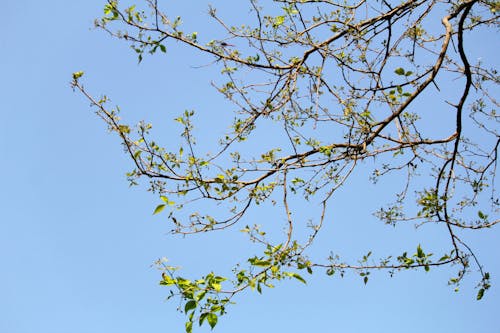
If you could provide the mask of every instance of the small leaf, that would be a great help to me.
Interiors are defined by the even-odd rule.
[[[192,331],[193,322],[189,321],[185,323],[185,325],[186,333],[191,333]]]
[[[307,284],[304,278],[302,278],[299,274],[295,273],[291,273],[290,276],[295,278],[305,284]]]
[[[425,255],[420,245],[418,245],[417,250],[417,257],[419,258],[423,258]]]
[[[185,314],[186,313],[191,310],[195,309],[197,306],[197,302],[193,300],[188,301],[185,305],[185,309],[184,307]]]
[[[161,51],[164,53],[166,53],[166,47],[162,44],[159,45]]]
[[[162,204],[158,205],[155,209],[153,213],[153,215],[157,214],[164,210],[164,209],[166,205],[165,204]]]
[[[284,23],[285,19],[285,16],[278,16],[274,18],[273,28],[277,28]]]
[[[128,134],[130,133],[130,129],[129,126],[125,125],[118,125],[119,131],[124,134]]]
[[[207,292],[205,291],[204,291],[200,292],[200,293],[195,296],[197,297],[195,297],[197,301],[201,301],[205,296]]]
[[[399,67],[400,68],[397,68],[394,72],[398,75],[405,75],[405,70],[403,68]]]
[[[202,325],[204,321],[207,317],[209,313],[205,312],[206,313],[202,313],[199,318],[199,326],[201,326]]]
[[[484,288],[481,288],[478,292],[476,299],[479,300],[481,300],[483,297],[485,290]]]
[[[439,259],[438,262],[444,261],[450,258],[448,255],[445,255]]]
[[[76,71],[78,72],[74,72],[73,75],[73,79],[76,80],[77,80],[84,75],[84,72],[82,71]]]
[[[207,320],[212,330],[216,325],[218,320],[218,319],[217,315],[214,313],[209,313],[207,317]]]
[[[366,285],[368,281],[368,276],[365,276],[363,280],[364,284]]]

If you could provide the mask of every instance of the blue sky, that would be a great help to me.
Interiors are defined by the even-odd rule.
[[[0,137],[2,185],[0,191],[2,214],[0,225],[0,333],[84,333],[183,332],[184,317],[176,311],[176,302],[166,302],[167,290],[157,285],[160,275],[152,264],[157,258],[165,256],[194,276],[232,266],[247,249],[243,237],[225,233],[185,238],[171,236],[165,216],[151,216],[159,198],[139,187],[129,188],[124,174],[132,168],[116,137],[108,134],[104,125],[91,111],[86,101],[68,87],[72,71],[85,70],[85,86],[95,94],[105,93],[125,110],[130,121],[146,118],[157,125],[165,140],[177,141],[178,128],[170,121],[185,109],[203,109],[221,102],[209,85],[211,69],[193,69],[208,62],[175,44],[169,45],[167,55],[145,59],[140,66],[128,46],[93,28],[93,20],[101,15],[104,1],[19,1],[5,0],[0,30],[4,32],[0,38]],[[477,275],[468,275],[459,293],[454,293],[446,282],[454,270],[438,269],[429,272],[403,272],[390,279],[386,273],[375,273],[366,287],[359,278],[350,273],[343,279],[316,274],[309,277],[307,287],[294,281],[278,284],[274,290],[242,295],[217,326],[216,332],[376,332],[498,332],[500,300],[499,228],[488,230],[467,234],[468,240],[491,275],[493,287],[481,302],[475,301]],[[382,253],[389,251],[388,240],[412,249],[422,238],[436,244],[442,239],[430,228],[415,234],[412,228],[376,228],[364,220],[367,212],[360,208],[359,195],[376,206],[378,198],[370,193],[367,183],[358,176],[334,204],[349,209],[334,216],[342,222],[326,228],[318,249],[328,255],[328,247],[361,255],[373,248]],[[180,14],[194,13],[203,19],[207,5],[201,2],[189,10],[182,1],[170,1],[170,8],[178,8]],[[474,41],[475,52],[492,57],[499,44],[480,37]],[[185,22],[202,27],[203,21],[189,20]],[[264,218],[267,211],[260,211],[255,218]],[[197,332],[210,331],[206,326]]]

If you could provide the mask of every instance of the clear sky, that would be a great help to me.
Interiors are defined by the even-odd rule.
[[[173,264],[186,266],[186,274],[201,275],[213,269],[231,267],[242,253],[248,252],[238,236],[230,237],[225,234],[182,239],[168,234],[170,228],[164,215],[151,216],[159,198],[139,187],[129,188],[125,175],[132,167],[115,136],[108,134],[104,125],[91,111],[86,101],[69,87],[72,71],[85,70],[85,86],[95,94],[106,93],[125,110],[132,121],[147,118],[177,140],[178,129],[169,123],[184,109],[203,109],[220,101],[211,95],[209,70],[190,67],[205,65],[206,59],[197,58],[176,44],[168,45],[167,55],[144,60],[141,65],[128,46],[93,28],[93,20],[101,15],[104,1],[32,1],[3,0],[0,24],[0,174],[2,178],[0,189],[0,333],[94,333],[183,332],[184,316],[176,311],[176,302],[166,302],[167,289],[157,285],[161,275],[152,264],[159,257],[169,257]],[[349,274],[343,279],[316,274],[308,277],[308,286],[292,281],[278,284],[276,289],[242,295],[215,328],[218,333],[247,332],[409,332],[498,333],[500,329],[500,291],[499,228],[468,234],[469,241],[492,276],[492,288],[481,302],[475,301],[477,274],[466,278],[458,294],[447,285],[452,269],[437,269],[430,272],[403,272],[390,279],[386,273],[375,273],[366,287],[358,276]],[[367,201],[374,200],[366,182],[355,180],[334,205],[348,209],[349,214],[338,217],[351,220],[351,226],[328,227],[321,241],[326,256],[329,248],[347,250],[362,255],[372,248],[383,253],[387,250],[385,237],[397,240],[411,250],[422,237],[432,243],[441,240],[430,229],[415,236],[412,230],[376,229],[363,219],[358,199],[361,193]],[[180,14],[194,13],[198,19],[206,16],[206,2],[201,2],[169,1],[170,8],[178,8]],[[499,45],[493,34],[473,40],[476,53],[492,58]],[[187,15],[186,22],[203,27],[203,21],[190,21]],[[220,8],[228,13],[235,7],[231,1],[231,8]],[[197,332],[210,331],[205,326]]]

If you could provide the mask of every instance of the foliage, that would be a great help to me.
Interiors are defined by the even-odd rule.
[[[72,86],[83,93],[112,131],[118,134],[135,167],[127,176],[133,185],[145,178],[161,201],[153,214],[168,214],[174,233],[184,235],[234,228],[248,234],[251,241],[262,244],[264,253],[249,258],[234,269],[234,276],[230,278],[210,273],[195,281],[183,278],[162,259],[157,263],[163,272],[161,284],[172,288],[170,297],[179,297],[183,303],[178,309],[187,315],[186,332],[192,332],[194,322],[214,327],[236,295],[248,289],[262,290],[285,278],[306,282],[300,271],[322,270],[328,275],[354,270],[367,284],[371,271],[384,269],[394,273],[400,270],[456,265],[460,269],[448,283],[457,287],[467,271],[478,270],[478,300],[490,286],[490,277],[462,236],[464,231],[489,228],[498,223],[499,201],[495,191],[495,177],[499,142],[497,104],[491,92],[499,82],[496,69],[470,59],[467,39],[478,33],[494,36],[500,5],[499,1],[463,0],[359,1],[301,0],[248,1],[251,14],[243,25],[231,26],[210,6],[208,17],[226,32],[218,38],[187,31],[180,17],[169,17],[155,0],[145,0],[149,8],[121,7],[117,0],[109,0],[104,9],[104,16],[95,23],[97,27],[130,44],[141,62],[145,55],[166,52],[176,41],[212,58],[212,66],[220,68],[222,81],[215,87],[236,109],[230,131],[220,139],[219,150],[215,152],[200,152],[196,150],[194,111],[186,111],[175,120],[181,127],[184,144],[176,149],[161,147],[149,135],[152,125],[142,122],[134,127],[123,123],[118,116],[118,109],[108,107],[108,97],[94,98],[81,84],[83,72],[74,72]],[[449,234],[449,249],[437,260],[419,244],[412,256],[406,252],[377,260],[366,254],[355,264],[344,262],[333,253],[326,262],[309,257],[307,252],[322,228],[332,199],[357,168],[371,169],[374,183],[385,177],[403,178],[402,188],[394,201],[373,214],[384,223],[395,226],[403,222],[413,222],[417,226],[426,225]],[[247,225],[245,218],[251,210],[268,203],[275,207],[286,220],[283,240],[268,240],[265,230],[271,225]],[[293,212],[299,199],[316,208],[317,218],[307,225],[309,235],[304,241],[295,236],[304,223],[295,219]],[[260,127],[272,123],[274,148],[258,151],[250,143]],[[202,201],[217,207],[218,217],[198,210],[193,203]],[[420,102],[430,96],[437,100],[434,111],[424,108]]]

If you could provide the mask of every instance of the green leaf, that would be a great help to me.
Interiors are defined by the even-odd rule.
[[[193,300],[188,301],[185,305],[184,309],[185,313],[186,313],[191,310],[195,309],[197,306],[197,302]]]
[[[201,326],[207,317],[209,313],[205,312],[206,313],[202,313],[199,318],[199,326]]]
[[[251,265],[256,266],[262,267],[266,267],[271,265],[271,262],[267,260],[262,260],[258,258],[254,257],[255,258],[251,258],[247,261],[249,261]]]
[[[299,274],[295,273],[290,273],[289,276],[293,277],[301,282],[305,284],[307,284],[305,279],[300,276]]]
[[[481,300],[483,298],[485,290],[484,288],[481,288],[478,292],[476,299],[479,300]]]
[[[218,320],[218,319],[217,315],[214,313],[209,313],[207,317],[207,320],[212,330],[216,325]]]
[[[73,80],[75,80],[75,81],[82,77],[83,75],[83,71],[77,71],[79,72],[74,72],[73,75]]]
[[[162,44],[159,45],[161,51],[164,53],[166,53],[166,47]]]
[[[444,261],[450,258],[448,255],[445,255],[441,257],[438,261],[439,262]]]
[[[164,210],[164,209],[166,205],[165,204],[162,204],[158,205],[155,209],[153,213],[153,215],[157,214]]]
[[[274,20],[273,27],[276,28],[283,24],[285,20],[285,16],[278,16],[274,18]]]
[[[201,301],[205,296],[207,292],[205,291],[204,291],[200,292],[200,293],[195,296],[197,297],[195,297],[197,301]]]
[[[417,257],[419,258],[423,258],[425,255],[420,245],[418,245],[417,250]]]
[[[398,75],[405,75],[405,70],[403,68],[399,67],[400,68],[397,68],[394,72]]]
[[[191,333],[192,331],[193,322],[189,321],[185,323],[185,325],[186,333]]]
[[[129,134],[130,132],[130,127],[126,125],[118,125],[119,131],[124,134]]]
[[[72,74],[74,80],[77,80],[84,75],[84,72],[82,71],[76,71],[78,72],[74,72],[73,75]]]

